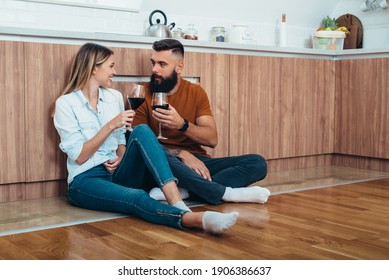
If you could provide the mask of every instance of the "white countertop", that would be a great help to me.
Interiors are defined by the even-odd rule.
[[[377,49],[358,49],[334,51],[310,49],[311,48],[294,48],[257,45],[234,44],[226,42],[196,41],[182,39],[181,41],[185,47],[185,51],[216,53],[234,54],[241,55],[267,56],[296,57],[336,60],[366,58],[389,57],[389,48]],[[72,44],[82,44],[89,41],[99,42],[103,44],[116,47],[141,48],[145,48],[150,49],[153,42],[162,38],[125,34],[78,32],[70,31],[48,30],[10,27],[0,27],[0,40],[16,41],[37,42]]]

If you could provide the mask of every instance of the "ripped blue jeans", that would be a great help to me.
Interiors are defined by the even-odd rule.
[[[133,130],[127,144],[125,153],[118,168],[113,174],[109,173],[103,165],[99,165],[75,177],[69,186],[68,193],[68,198],[71,203],[79,207],[96,210],[114,212],[134,215],[152,223],[171,226],[178,228],[182,228],[181,223],[182,215],[186,212],[175,207],[162,203],[151,198],[147,192],[143,189],[146,177],[152,175],[155,182],[161,187],[169,182],[177,180],[172,173],[163,151],[159,143],[154,134],[147,125],[138,125]]]

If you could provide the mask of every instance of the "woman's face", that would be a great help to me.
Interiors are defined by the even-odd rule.
[[[116,72],[114,68],[114,62],[113,55],[111,55],[103,64],[96,66],[94,71],[93,74],[94,79],[98,82],[99,86],[105,87],[106,88],[111,86],[112,84],[112,79]]]

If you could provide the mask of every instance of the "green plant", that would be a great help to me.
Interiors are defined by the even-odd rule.
[[[337,29],[338,27],[338,25],[335,18],[331,19],[328,15],[327,17],[323,18],[321,23],[322,27],[326,30],[332,31]]]

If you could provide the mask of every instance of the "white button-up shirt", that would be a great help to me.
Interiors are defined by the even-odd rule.
[[[112,89],[104,89],[100,88],[97,107],[98,113],[94,111],[83,94],[80,90],[64,95],[57,99],[54,117],[54,124],[60,136],[60,149],[67,154],[68,184],[70,184],[75,176],[84,172],[111,159],[117,157],[116,151],[119,145],[126,145],[125,134],[125,126],[114,131],[91,157],[84,163],[80,165],[75,162],[81,152],[84,143],[93,138],[104,125],[124,110],[123,98],[121,93]]]

